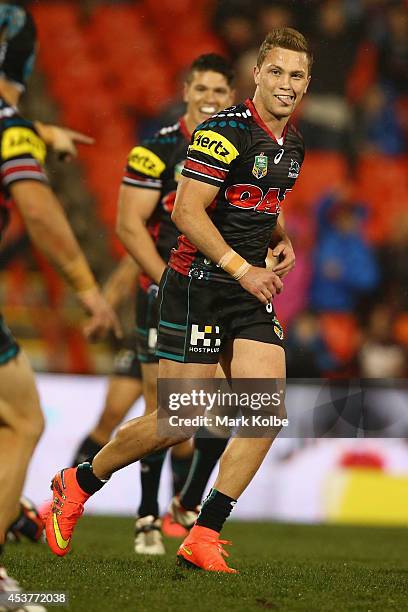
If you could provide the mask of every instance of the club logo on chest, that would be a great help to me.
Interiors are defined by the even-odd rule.
[[[254,159],[254,163],[252,173],[258,180],[266,176],[268,167],[268,157],[264,153],[260,153],[260,155],[256,155]]]
[[[297,178],[299,174],[300,170],[300,164],[295,160],[291,159],[288,175],[289,178]]]

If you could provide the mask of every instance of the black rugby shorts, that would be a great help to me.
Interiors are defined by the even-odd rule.
[[[158,358],[156,357],[158,318],[158,286],[152,283],[147,291],[139,287],[137,297],[136,329],[137,349],[138,358],[141,363],[158,363]]]
[[[121,345],[115,354],[113,366],[113,376],[121,376],[141,380],[141,370],[136,347],[136,337],[131,335],[121,341]]]
[[[168,267],[162,278],[159,291],[159,324],[156,356],[163,358],[188,363],[216,364],[228,341],[238,338],[243,338],[276,345],[284,346],[282,329],[271,304],[266,306],[245,290],[235,281],[207,280],[199,278],[200,274],[193,269],[189,276],[185,276]]]

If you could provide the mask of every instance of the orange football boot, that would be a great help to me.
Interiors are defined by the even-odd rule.
[[[171,514],[168,512],[162,517],[162,532],[166,537],[175,538],[184,538],[188,535],[188,530],[180,524],[174,520]]]
[[[84,504],[90,496],[81,489],[76,480],[76,468],[67,468],[62,470],[54,476],[51,484],[51,488],[53,495],[53,504],[46,520],[46,536],[48,544],[52,552],[59,556],[64,556],[69,552],[73,530],[77,522],[82,515],[84,510]]]
[[[206,571],[230,573],[238,573],[238,571],[228,566],[224,558],[230,555],[224,550],[222,545],[231,544],[228,540],[219,540],[219,533],[211,529],[198,525],[194,525],[184,541],[177,551],[177,558],[178,564],[191,568],[198,569],[202,569]]]

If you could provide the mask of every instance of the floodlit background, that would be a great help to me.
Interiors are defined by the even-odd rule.
[[[31,9],[38,28],[40,44],[37,69],[21,107],[28,118],[58,122],[96,137],[96,145],[81,149],[77,163],[65,164],[49,156],[49,175],[99,280],[103,282],[124,253],[114,234],[117,194],[126,157],[133,145],[166,123],[174,123],[184,110],[179,97],[185,68],[200,53],[215,51],[233,59],[237,72],[237,102],[253,93],[252,69],[260,42],[273,26],[294,25],[310,38],[315,54],[311,86],[295,121],[305,138],[307,155],[296,187],[283,204],[287,225],[297,256],[297,267],[286,279],[284,292],[276,301],[276,311],[286,331],[290,377],[366,377],[402,379],[408,375],[408,10],[406,3],[393,0],[258,1],[232,0],[46,1],[20,2]],[[110,372],[113,348],[109,342],[88,346],[80,332],[81,312],[67,288],[30,244],[16,213],[0,249],[0,301],[6,320],[27,351],[37,372],[106,375]],[[308,459],[309,473],[317,473],[322,462],[321,448],[329,446],[335,460],[327,460],[329,480],[338,491],[316,483],[323,504],[334,503],[324,516],[339,517],[339,508],[372,507],[374,491],[382,490],[402,522],[408,523],[407,483],[401,474],[408,473],[408,445],[403,441],[358,443],[358,451],[348,449],[346,442],[323,442],[282,454],[286,471],[292,466],[299,483],[304,479],[295,462]],[[66,424],[65,455],[81,436],[77,423],[78,411],[89,410],[91,425],[101,407],[103,392],[86,394],[86,404],[65,404],[78,381],[85,380],[90,390],[103,384],[103,379],[67,379],[51,402]],[[122,314],[126,329],[133,327],[131,299]],[[268,464],[257,477],[258,487],[269,478]],[[49,405],[48,386],[42,383],[44,406]],[[47,454],[47,433],[38,452]],[[301,501],[292,500],[288,507],[300,508]],[[390,507],[382,509],[381,517],[389,516]],[[289,471],[280,483],[289,482]]]

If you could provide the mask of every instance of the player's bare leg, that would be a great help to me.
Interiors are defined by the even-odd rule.
[[[142,383],[140,379],[135,377],[120,375],[114,375],[109,378],[108,387],[102,412],[96,425],[80,443],[76,450],[71,464],[73,467],[85,461],[92,459],[110,439],[113,432],[125,418],[128,412],[142,394]]]
[[[213,555],[217,546],[220,551],[218,536],[235,503],[256,474],[279,430],[271,428],[270,437],[264,438],[232,438],[221,458],[219,473],[213,488],[204,503],[196,523],[179,549],[178,554],[179,561],[190,566],[196,566],[207,569],[232,572],[220,555]],[[262,378],[285,379],[285,356],[283,348],[279,346],[245,339],[236,339],[233,344],[232,358],[230,365],[231,378]],[[284,406],[279,406],[276,416],[284,417]]]
[[[191,529],[197,518],[201,507],[201,503],[210,477],[228,442],[229,430],[221,431],[219,427],[210,428],[200,427],[193,439],[194,452],[189,472],[184,485],[179,495],[175,495],[172,499],[169,506],[169,513],[174,521],[187,530]],[[215,373],[215,378],[231,378],[230,368],[232,344],[221,357]],[[180,446],[176,446],[171,448],[173,452]]]
[[[55,554],[63,556],[69,552],[71,537],[76,522],[83,513],[83,505],[92,494],[98,491],[114,472],[132,463],[153,452],[170,447],[175,444],[186,440],[191,435],[182,430],[171,436],[159,435],[157,429],[157,413],[155,412],[129,421],[120,426],[113,438],[95,457],[91,466],[82,465],[79,469],[69,468],[61,471],[54,477],[52,485],[54,504],[52,510],[47,517],[46,530],[48,543]],[[167,360],[160,360],[159,375],[163,378],[212,378],[216,370],[216,364],[182,364]]]
[[[239,497],[251,481],[258,470],[275,437],[279,432],[278,427],[275,431],[271,429],[272,438],[233,438],[222,456],[219,473],[214,485],[214,488],[234,499]],[[233,355],[231,363],[231,372],[232,378],[258,378],[285,379],[286,374],[284,349],[280,346],[243,339],[235,339],[233,347]],[[282,406],[278,415],[284,419],[284,407]]]
[[[161,530],[162,525],[159,517],[158,496],[161,474],[166,452],[161,449],[144,457],[140,463],[141,497],[135,522],[134,541],[134,549],[137,554],[161,555],[165,553]],[[157,386],[158,364],[154,362],[141,364],[143,392],[145,403],[145,415],[149,415],[155,412],[157,405]]]
[[[135,552],[139,554],[163,555],[165,550],[161,534],[162,522],[159,516],[159,509],[158,498],[161,472],[166,454],[166,450],[162,449],[144,457],[140,463],[140,472],[142,493],[135,525]],[[145,414],[150,414],[156,411],[157,403],[157,380],[159,365],[155,362],[142,364],[143,393],[145,400]],[[191,458],[191,444],[188,440],[176,445],[172,450],[177,449],[179,458],[177,465],[185,463],[184,457]]]
[[[4,541],[5,531],[19,513],[19,500],[24,482],[29,461],[44,428],[44,422],[37,391],[35,385],[33,373],[24,352],[20,352],[16,357],[6,364],[0,367],[0,531],[0,544]]]
[[[159,435],[157,431],[157,413],[156,411],[145,416],[130,420],[122,425],[114,437],[95,457],[92,464],[94,476],[102,480],[107,479],[116,471],[138,460],[150,452],[165,448],[186,440],[187,434],[181,430],[167,437]],[[179,363],[161,358],[159,368],[159,378],[212,378],[216,370],[216,365]]]
[[[114,430],[123,420],[130,409],[134,404],[142,395],[142,384],[141,380],[125,376],[112,376],[109,380],[109,384],[104,407],[98,422],[94,429],[89,433],[91,437],[102,446],[108,442]]]

